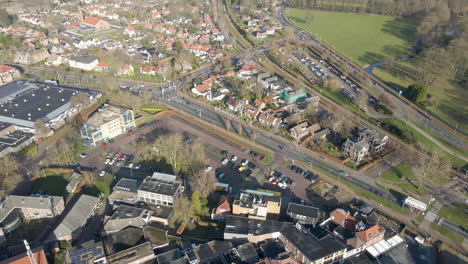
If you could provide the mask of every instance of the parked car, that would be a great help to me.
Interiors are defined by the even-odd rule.
[[[135,163],[133,167],[135,169],[140,169],[141,168],[141,164],[139,163]]]
[[[250,162],[248,160],[244,159],[241,161],[241,165],[244,166],[245,166]]]
[[[224,158],[225,159],[222,159],[221,163],[224,165],[228,163],[228,159]]]
[[[80,157],[83,158],[87,157],[86,156],[86,153],[80,153]]]
[[[105,169],[104,171],[103,169],[99,174],[99,176],[103,177],[106,173]]]
[[[256,164],[255,164],[251,162],[249,162],[248,165],[249,168],[254,169],[256,168]]]
[[[233,155],[231,158],[232,161],[235,161],[239,158],[235,155]]]
[[[205,171],[208,172],[212,170],[212,167],[208,165],[207,167],[206,165]]]
[[[106,159],[104,163],[105,165],[110,164],[111,160],[110,159]]]

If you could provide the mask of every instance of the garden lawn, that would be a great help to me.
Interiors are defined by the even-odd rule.
[[[405,162],[403,162],[382,174],[378,179],[383,180],[382,182],[388,185],[391,185],[399,188],[409,193],[416,194],[426,194],[427,190],[423,187],[419,188],[408,181],[407,179],[416,180],[417,180],[409,164]],[[406,179],[402,179],[403,175]]]
[[[33,184],[33,193],[39,193],[37,192],[47,193],[48,195],[59,196],[65,196],[67,192],[66,191],[66,187],[68,183],[68,181],[61,175],[52,174],[51,172],[45,172],[46,176],[41,177],[36,179]]]
[[[468,222],[467,224],[468,215],[467,210],[468,212],[468,206],[461,204],[453,204],[453,206],[447,205],[442,206],[438,213],[439,216],[444,218],[467,229],[468,229]]]
[[[289,21],[295,24],[312,35],[316,35],[324,42],[362,66],[386,60],[386,58],[397,58],[404,57],[409,55],[418,22],[416,18],[404,18],[376,15],[321,11],[313,10],[295,9],[287,8],[286,15]],[[311,17],[312,23],[308,23],[306,17]]]
[[[451,231],[434,223],[431,223],[430,225],[431,229],[432,229],[447,237],[460,244],[462,244],[464,239],[463,237],[458,234]]]

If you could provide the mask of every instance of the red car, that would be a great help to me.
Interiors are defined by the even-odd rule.
[[[131,134],[134,132],[131,130],[129,130],[128,133]]]
[[[101,146],[107,146],[107,143],[101,143]]]
[[[39,138],[37,138],[36,141],[43,141],[45,139],[41,137]]]

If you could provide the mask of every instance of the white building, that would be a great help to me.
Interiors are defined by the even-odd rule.
[[[97,57],[93,56],[72,56],[69,60],[69,65],[71,68],[75,68],[87,71],[90,71],[95,69],[99,62]]]
[[[95,146],[130,130],[135,126],[134,115],[132,110],[121,107],[106,104],[95,113],[85,122],[80,130],[81,135],[83,139],[83,145],[90,147]]]

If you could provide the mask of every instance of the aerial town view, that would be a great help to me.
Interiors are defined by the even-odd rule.
[[[0,264],[334,264],[468,264],[468,0],[0,0]]]

